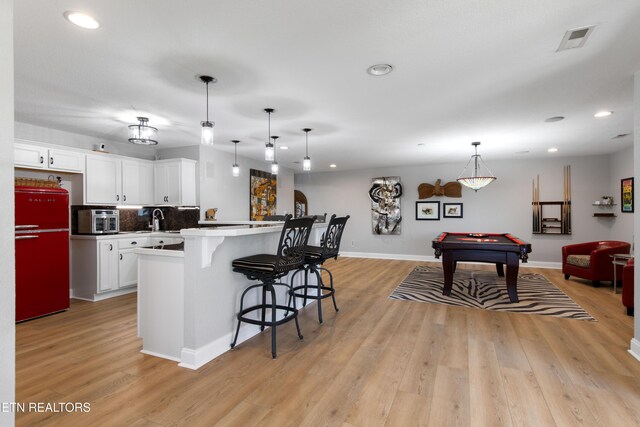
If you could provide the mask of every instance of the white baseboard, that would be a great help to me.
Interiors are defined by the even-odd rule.
[[[72,293],[71,291],[71,298],[81,300],[93,302],[101,301],[107,299],[128,294],[130,293],[137,292],[137,286],[133,286],[135,287],[126,288],[113,291],[102,294],[96,294],[91,298],[81,297]]]
[[[233,339],[236,330],[227,334],[216,340],[196,349],[192,349],[184,347],[181,352],[180,362],[178,366],[185,368],[196,370],[207,363],[226,352],[231,350],[230,345]],[[259,326],[246,323],[242,323],[239,332],[236,346],[262,332]],[[302,306],[302,300],[298,297],[298,309],[301,310],[302,308],[314,303],[314,300],[308,300],[306,306]],[[315,295],[316,293],[312,288],[308,295]],[[265,327],[265,332],[269,330],[269,327]]]
[[[178,358],[160,353],[155,352],[142,349],[143,350],[140,350],[141,353],[149,355],[166,359],[178,362],[180,362],[179,358]]]
[[[441,262],[441,260],[429,255],[396,254],[373,253],[361,252],[341,252],[339,256],[358,258],[382,259],[399,260],[416,261],[437,262]],[[527,263],[521,263],[521,267],[547,268],[554,269],[561,269],[563,265],[559,262],[528,261]],[[467,262],[463,262],[470,264],[481,264],[483,263]]]
[[[181,352],[181,359],[179,365],[181,367],[196,370],[220,355],[230,350],[230,343],[232,342],[235,331],[227,334],[221,337],[216,340],[196,349],[183,348]],[[236,346],[261,332],[259,325],[243,324],[240,329]]]
[[[640,362],[640,340],[633,338],[630,343],[630,349],[627,351]]]

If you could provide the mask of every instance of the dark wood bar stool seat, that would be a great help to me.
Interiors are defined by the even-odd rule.
[[[294,283],[295,276],[300,272],[304,272],[304,285],[292,286],[292,300],[298,297],[303,299],[303,305],[306,305],[307,299],[313,299],[318,301],[317,306],[319,323],[323,323],[322,308],[322,300],[331,297],[336,312],[339,311],[335,297],[335,291],[332,273],[327,269],[322,266],[325,261],[332,258],[337,259],[339,252],[341,239],[346,223],[350,216],[341,217],[337,218],[335,214],[331,216],[327,229],[322,238],[321,246],[306,245],[304,265],[299,270],[295,272],[291,279],[291,283]],[[329,282],[328,286],[323,282],[322,278],[321,271],[325,271],[329,276]],[[316,285],[309,284],[309,274],[310,272],[316,275]],[[308,290],[315,290],[315,294],[310,294]]]
[[[271,327],[272,349],[272,357],[276,359],[276,326],[294,320],[299,338],[303,340],[298,321],[298,312],[295,301],[291,304],[292,286],[279,280],[291,271],[299,269],[305,261],[305,251],[313,223],[315,218],[291,219],[291,215],[286,215],[276,254],[261,254],[240,258],[232,261],[233,271],[244,274],[250,280],[258,280],[260,283],[248,287],[241,295],[240,309],[237,315],[238,324],[231,348],[235,347],[242,322],[258,325],[262,331],[267,326]],[[250,290],[262,287],[261,299],[258,303],[245,308],[245,298]],[[287,305],[277,303],[275,286],[286,286],[289,299]],[[270,315],[266,316],[269,309]],[[282,316],[279,320],[278,313]],[[268,292],[270,297],[266,298]]]

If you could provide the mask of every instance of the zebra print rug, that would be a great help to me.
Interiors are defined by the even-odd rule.
[[[533,273],[518,274],[518,289],[519,303],[511,303],[508,296],[504,277],[498,277],[495,271],[478,271],[459,269],[455,273],[452,291],[450,296],[442,295],[443,283],[443,271],[441,267],[419,266],[414,269],[390,295],[391,299],[436,303],[454,306],[461,306],[491,310],[543,315],[592,321],[596,320],[563,292],[541,275]]]

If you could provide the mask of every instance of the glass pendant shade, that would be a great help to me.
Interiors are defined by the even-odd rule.
[[[268,161],[273,161],[274,159],[274,151],[275,153],[274,147],[272,143],[269,142],[265,144],[265,160]]]
[[[148,118],[142,117],[136,117],[140,124],[134,125],[128,125],[128,140],[130,143],[142,145],[158,145],[157,136],[157,128],[153,127],[147,125],[148,121]]]
[[[480,142],[473,142],[472,144],[475,148],[475,153],[470,159],[460,175],[457,179],[457,181],[469,188],[470,188],[477,192],[478,190],[483,188],[492,182],[497,179],[491,172],[487,166],[486,166],[477,152],[477,148]],[[473,170],[470,175],[466,174],[466,171],[473,160],[474,165]],[[482,173],[482,167],[486,168],[486,173]]]
[[[232,166],[232,173],[233,177],[238,177],[240,174],[240,169],[238,164],[237,163],[237,144],[241,141],[237,140],[231,140],[234,144],[234,163]]]
[[[208,88],[210,83],[216,83],[217,79],[213,77],[205,75],[198,76],[202,82],[206,84],[206,120],[201,122],[201,145],[205,145],[209,146],[213,145],[214,135],[214,129],[215,123],[209,120],[209,92]]]
[[[201,145],[213,145],[214,133],[214,122],[205,121],[200,123],[202,124],[201,132]]]
[[[307,128],[305,128],[301,130],[306,133],[305,134],[305,156],[303,160],[303,171],[310,171],[311,169],[311,160],[309,156],[308,149],[308,133],[313,129]]]
[[[271,172],[273,175],[277,175],[279,170],[279,168],[276,157],[276,142],[279,137],[280,136],[270,136],[273,141],[272,145],[273,151],[273,161],[271,165]]]

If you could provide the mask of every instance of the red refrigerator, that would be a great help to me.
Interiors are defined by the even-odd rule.
[[[69,309],[69,196],[67,190],[56,188],[17,187],[15,189],[15,242],[16,276],[16,321],[21,321]]]

